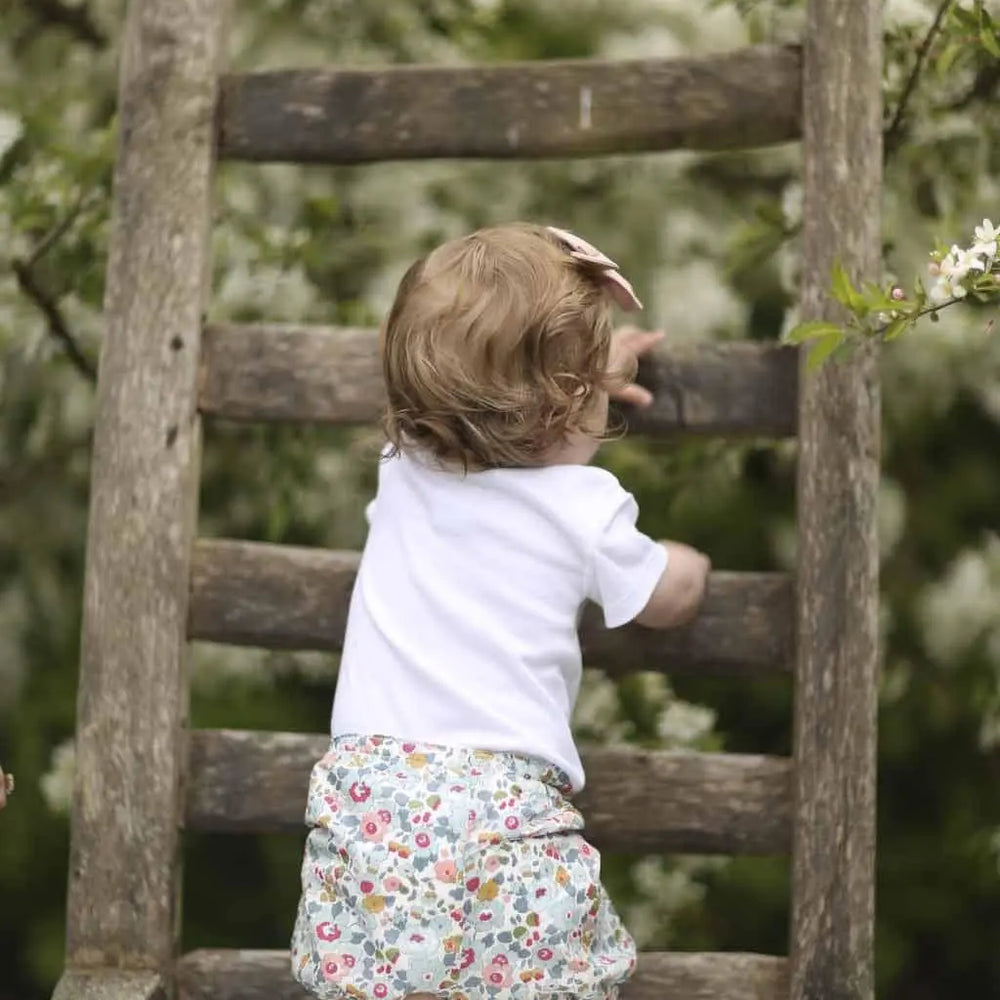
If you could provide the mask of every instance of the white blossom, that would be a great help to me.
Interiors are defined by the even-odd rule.
[[[1000,535],[989,535],[982,548],[963,551],[953,561],[942,578],[926,588],[920,603],[920,618],[926,646],[932,658],[942,666],[954,666],[977,644],[985,640],[995,656],[1000,658]]]
[[[0,161],[23,135],[23,124],[20,118],[0,108]]]
[[[54,748],[51,755],[49,770],[40,778],[40,787],[43,798],[51,812],[61,815],[67,815],[71,808],[75,770],[75,743],[73,739],[68,739]]]

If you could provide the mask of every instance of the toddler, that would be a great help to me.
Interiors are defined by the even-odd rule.
[[[485,229],[439,247],[406,271],[379,341],[388,398],[387,437],[376,496],[367,512],[370,529],[353,594],[332,717],[332,744],[311,774],[301,898],[292,945],[292,973],[321,1000],[610,1000],[633,971],[636,950],[600,883],[600,855],[582,838],[583,819],[570,800],[585,782],[569,723],[582,676],[577,624],[586,600],[600,604],[608,628],[629,622],[662,629],[689,621],[701,602],[709,566],[706,557],[679,543],[658,543],[636,530],[637,504],[609,472],[587,465],[606,434],[609,397],[643,405],[652,397],[633,383],[636,360],[659,336],[630,329],[612,334],[610,303],[641,309],[630,284],[610,259],[570,232],[516,223]]]

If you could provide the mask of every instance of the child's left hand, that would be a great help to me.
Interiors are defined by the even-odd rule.
[[[621,368],[630,369],[634,361],[651,350],[664,336],[663,331],[645,331],[635,327],[628,326],[617,329],[613,334],[610,354],[609,365],[612,371]],[[642,408],[647,407],[653,402],[652,393],[632,381],[609,393],[613,401]]]

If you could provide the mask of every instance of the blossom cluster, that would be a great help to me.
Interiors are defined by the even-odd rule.
[[[984,278],[993,280],[993,271],[997,261],[998,240],[1000,240],[1000,232],[989,219],[984,218],[981,225],[974,228],[974,244],[965,250],[954,244],[945,255],[939,251],[932,254],[929,272],[936,280],[927,293],[929,301],[938,304],[965,298],[970,291],[985,291],[980,286]]]
[[[785,343],[810,344],[809,367],[817,367],[829,358],[836,357],[859,341],[875,339],[886,342],[894,340],[926,316],[935,321],[941,309],[971,297],[981,302],[1000,296],[1000,259],[998,255],[1000,231],[987,217],[974,230],[974,240],[967,249],[954,244],[948,250],[941,248],[931,253],[929,270],[934,282],[928,291],[918,278],[910,294],[897,284],[883,285],[867,282],[857,288],[839,262],[833,268],[831,291],[834,298],[844,306],[847,312],[846,322],[817,320],[800,323],[784,335]]]

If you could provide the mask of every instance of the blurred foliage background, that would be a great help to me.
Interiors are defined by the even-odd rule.
[[[0,818],[0,1000],[34,1000],[49,995],[61,967],[89,441],[113,158],[116,52],[123,0],[9,0],[0,16],[0,760],[19,778],[17,794]],[[884,352],[884,481],[880,498],[884,661],[881,700],[878,898],[878,995],[888,1000],[1000,997],[1000,341],[983,310],[952,309]],[[798,149],[792,146],[723,156],[687,153],[566,163],[385,165],[346,170],[224,165],[218,185],[213,317],[376,324],[406,263],[436,242],[484,223],[526,217],[573,227],[621,261],[647,304],[647,321],[680,340],[775,338],[793,321],[800,202]],[[575,57],[667,57],[799,37],[803,6],[794,0],[694,3],[685,0],[242,0],[233,16],[231,63],[240,68]],[[935,238],[960,242],[984,215],[997,219],[1000,117],[996,39],[980,4],[890,0],[886,6],[887,153],[884,234],[887,272],[907,280],[922,270]],[[763,442],[651,442],[635,439],[609,446],[601,457],[639,497],[646,531],[699,544],[725,569],[787,568],[794,564],[794,445]],[[207,427],[201,533],[344,548],[363,542],[363,506],[373,487],[373,432]],[[614,858],[607,863],[613,892],[644,947],[786,951],[788,864],[772,859]],[[586,739],[788,753],[791,695],[789,683],[640,676],[619,685],[588,671],[576,727]],[[297,894],[300,837],[188,837],[184,910],[185,945],[284,947]],[[194,725],[321,731],[327,726],[336,659],[198,646],[192,664]]]

